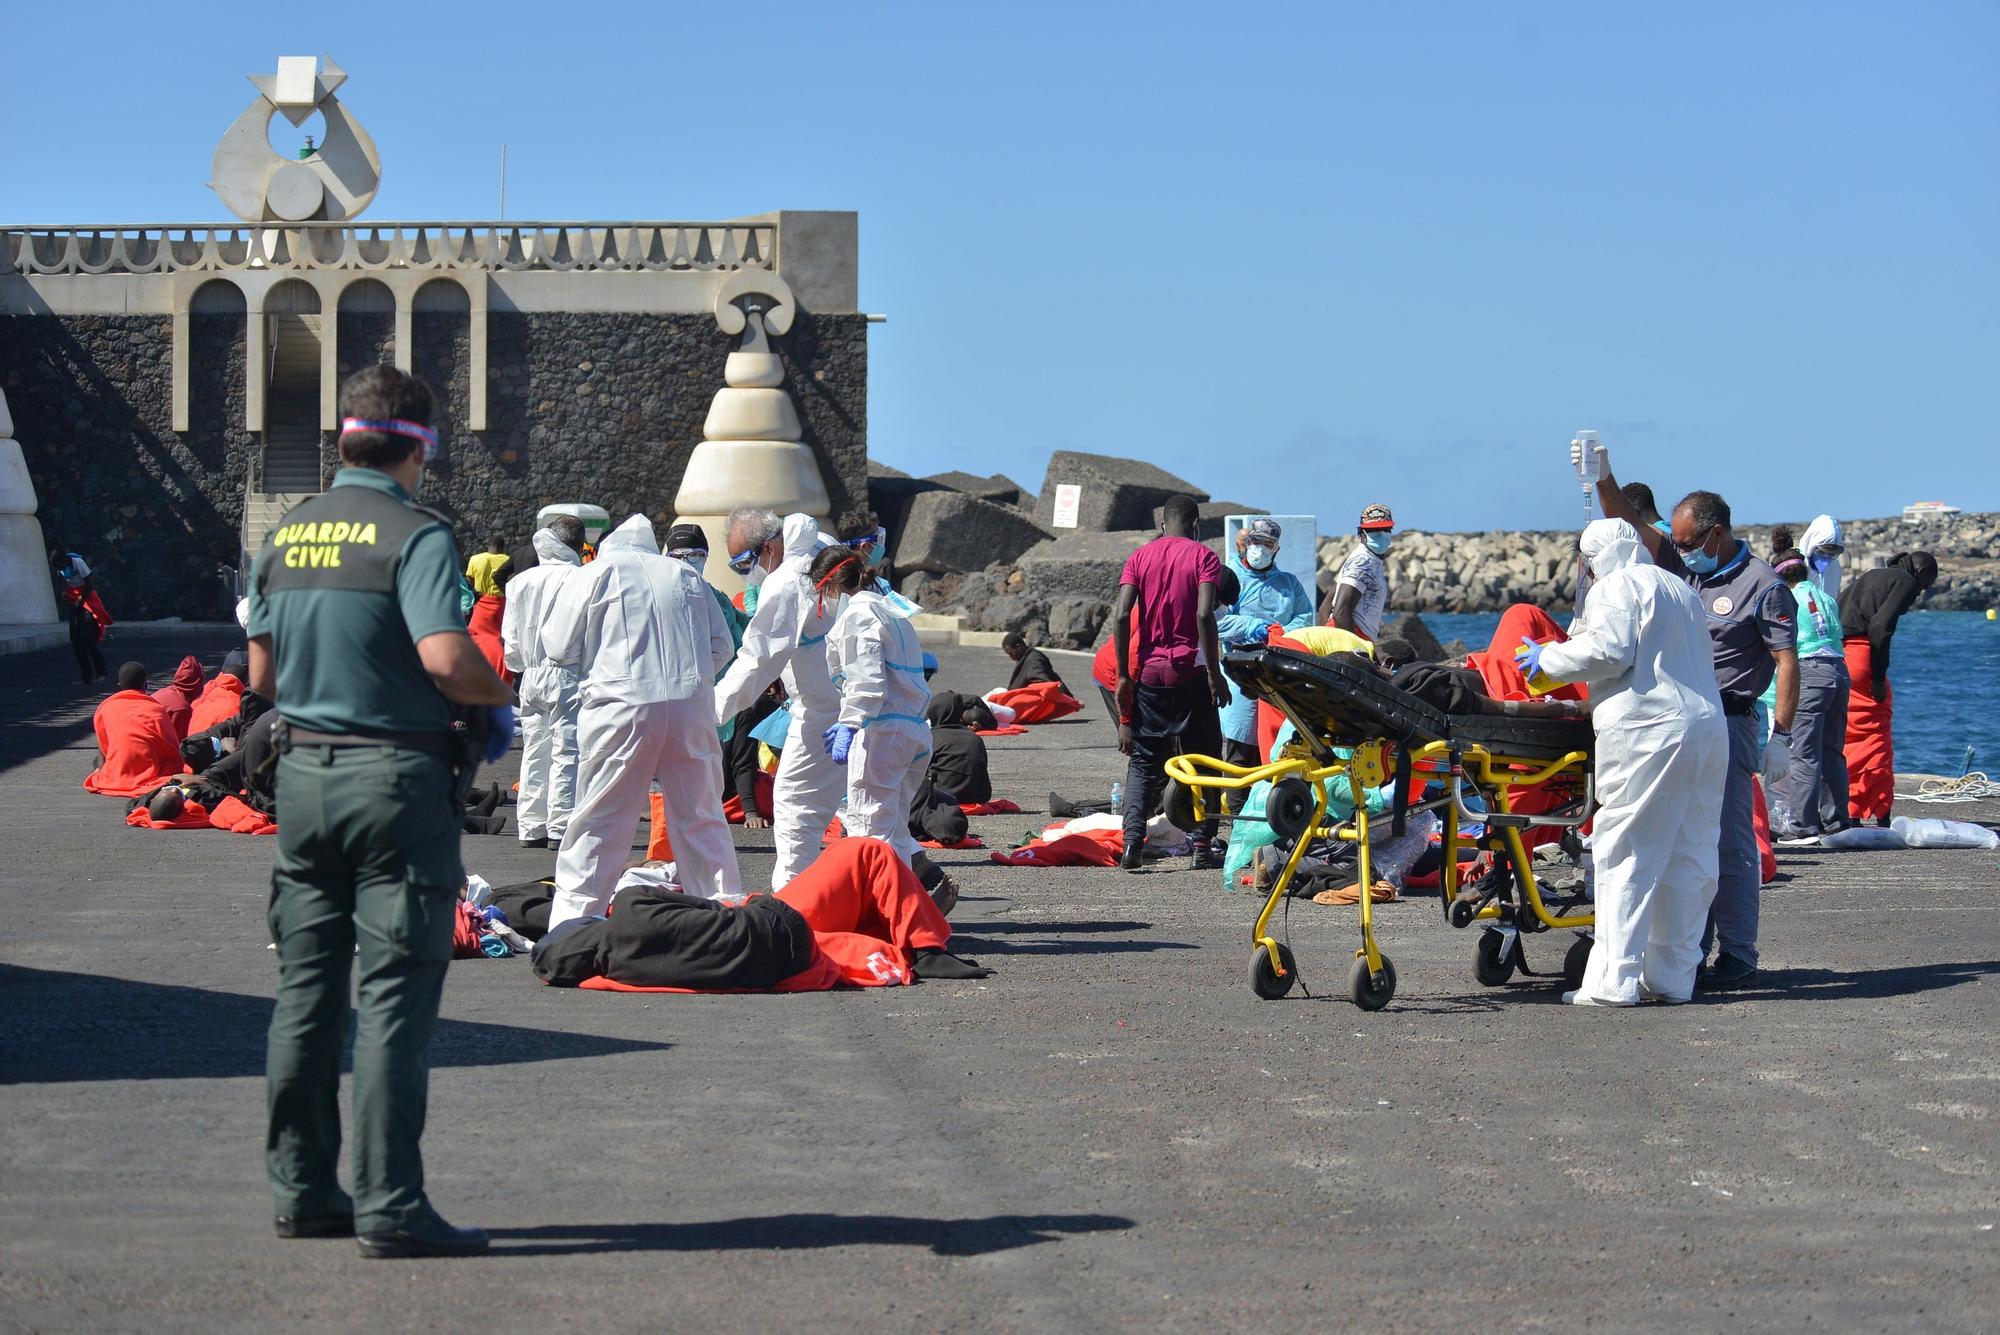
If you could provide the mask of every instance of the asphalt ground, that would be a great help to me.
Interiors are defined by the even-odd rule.
[[[1765,898],[1763,985],[1684,1008],[1571,1009],[1539,978],[1488,991],[1471,981],[1472,934],[1447,927],[1433,897],[1382,906],[1379,930],[1401,976],[1393,1006],[1367,1015],[1345,998],[1355,911],[1297,903],[1288,930],[1311,994],[1260,1002],[1246,984],[1252,902],[1207,873],[1005,869],[972,852],[941,855],[964,888],[954,947],[997,968],[985,981],[801,996],[637,996],[544,989],[521,960],[455,963],[436,1042],[426,1157],[431,1196],[451,1220],[492,1229],[491,1255],[463,1262],[362,1262],[350,1241],[276,1241],[262,1165],[263,1046],[274,972],[264,921],[270,844],[240,835],[127,830],[121,802],[85,794],[91,706],[62,650],[5,659],[0,760],[10,850],[0,880],[0,1326],[52,1330],[466,1329],[950,1329],[1985,1328],[1998,1319],[2000,1120],[2000,856],[1990,852],[1790,853]],[[1101,796],[1123,767],[1096,701],[1083,716],[992,744],[995,786],[1029,813],[974,821],[995,847],[1037,828],[1048,791]],[[519,849],[511,836],[466,838],[467,866],[497,882],[546,874],[552,858]],[[978,691],[1005,675],[997,650],[945,650],[941,685]],[[737,830],[748,883],[767,874],[769,833]],[[206,633],[187,646],[217,664],[227,639]],[[1562,942],[1542,939],[1529,960],[1554,969]],[[2000,820],[2000,803],[1943,813]],[[160,671],[180,650],[148,643]]]

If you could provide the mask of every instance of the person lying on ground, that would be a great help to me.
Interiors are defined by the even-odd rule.
[[[542,937],[531,956],[536,973],[553,986],[577,986],[598,977],[630,986],[719,990],[783,988],[788,981],[818,972],[833,981],[824,964],[828,947],[839,948],[843,936],[869,937],[891,964],[921,979],[989,977],[991,971],[948,952],[951,927],[905,862],[881,839],[851,838],[838,841],[778,892],[729,903],[648,886],[623,889],[612,899],[610,916],[574,919]],[[527,935],[533,913],[524,899],[514,899],[522,908],[514,929]]]
[[[149,793],[174,776],[188,771],[167,711],[144,690],[148,673],[141,663],[129,662],[120,667],[117,677],[118,690],[101,702],[92,719],[101,761],[83,783],[84,788],[101,795],[132,797]]]

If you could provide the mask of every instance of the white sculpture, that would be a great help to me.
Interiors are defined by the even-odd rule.
[[[380,185],[381,162],[373,140],[333,94],[348,76],[329,57],[283,56],[274,75],[248,76],[260,94],[224,135],[213,159],[211,187],[236,215],[250,222],[340,221],[358,216],[372,201]],[[296,127],[317,111],[325,118],[325,139],[304,159],[288,159],[271,149],[268,134],[271,117],[281,113]]]
[[[0,390],[0,625],[45,625],[59,621],[42,529],[36,516],[38,502],[21,447],[13,437],[13,424],[4,393]]]
[[[784,335],[792,325],[797,309],[788,284],[773,272],[744,270],[730,274],[717,292],[715,319],[725,333],[743,335],[739,348],[729,354],[725,366],[725,387],[716,393],[704,427],[704,439],[690,455],[675,504],[677,520],[701,524],[712,546],[705,575],[717,587],[731,594],[742,587],[742,579],[728,569],[726,515],[736,506],[759,505],[783,514],[802,512],[824,519],[830,504],[815,456],[802,442],[802,427],[784,383],[783,359],[769,347],[768,335]]]

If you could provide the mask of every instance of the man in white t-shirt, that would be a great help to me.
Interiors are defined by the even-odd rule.
[[[1390,547],[1395,521],[1387,505],[1369,504],[1362,512],[1357,530],[1360,541],[1341,565],[1329,601],[1325,624],[1359,635],[1372,642],[1377,642],[1388,599],[1388,574],[1384,558]]]

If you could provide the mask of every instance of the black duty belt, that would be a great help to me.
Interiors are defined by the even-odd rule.
[[[1724,715],[1735,717],[1753,716],[1756,712],[1758,701],[1756,696],[1733,692],[1722,692],[1721,696]]]
[[[442,732],[408,732],[386,731],[359,733],[326,733],[287,724],[284,729],[285,739],[277,749],[287,751],[300,746],[320,746],[343,748],[391,746],[418,751],[442,760],[449,760],[449,734]]]

